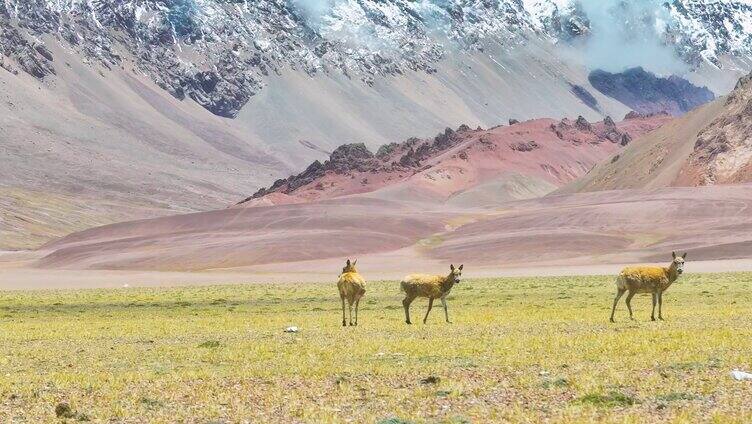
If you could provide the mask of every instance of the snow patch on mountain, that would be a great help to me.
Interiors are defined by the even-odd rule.
[[[499,52],[502,48],[523,45],[532,36],[577,46],[597,45],[604,30],[616,28],[611,22],[620,22],[614,37],[606,37],[604,52],[614,52],[613,44],[640,37],[656,39],[654,50],[645,49],[646,43],[638,43],[616,55],[627,59],[611,65],[651,67],[651,63],[627,63],[670,58],[674,51],[692,66],[704,61],[720,67],[722,55],[752,56],[752,4],[745,0],[673,0],[668,3],[601,1],[608,13],[590,16],[592,1],[579,0],[135,0],[1,0],[0,5],[0,49],[3,67],[12,71],[21,70],[41,79],[54,74],[56,63],[39,51],[50,35],[91,62],[110,68],[120,67],[126,61],[178,99],[190,98],[214,114],[234,118],[249,99],[263,88],[269,76],[290,68],[313,76],[322,73],[338,73],[371,86],[379,77],[398,76],[411,71],[434,73],[441,60],[459,50]],[[652,16],[647,34],[641,16]],[[648,57],[626,53],[652,52]]]
[[[731,55],[747,57],[752,56],[752,3],[748,0],[706,0],[684,1],[676,0],[666,3],[672,18],[667,28],[667,33],[676,44],[678,49],[684,58],[695,63],[700,60],[704,60],[716,66],[721,66],[720,58],[724,55]]]

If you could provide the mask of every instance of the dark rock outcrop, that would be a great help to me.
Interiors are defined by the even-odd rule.
[[[635,67],[620,73],[611,73],[601,70],[597,70],[590,73],[589,80],[593,87],[602,93],[628,106],[638,112],[646,114],[660,112],[666,112],[676,116],[715,99],[714,94],[705,87],[698,87],[683,78],[674,75],[664,78],[647,71],[640,67]]]
[[[289,194],[301,187],[309,184],[329,173],[341,175],[348,175],[366,172],[379,172],[399,170],[408,171],[414,171],[423,167],[423,162],[449,149],[462,140],[461,134],[472,133],[472,129],[466,125],[461,125],[457,131],[447,128],[430,140],[423,140],[413,137],[402,143],[391,143],[380,146],[375,155],[362,143],[344,144],[335,149],[331,154],[329,160],[323,162],[315,161],[302,173],[278,180],[270,187],[261,189],[240,203],[259,198],[275,192]]]
[[[54,75],[56,72],[52,63],[53,59],[52,55],[47,48],[39,44],[35,45],[31,42],[18,30],[14,27],[3,25],[2,19],[0,19],[0,55],[7,57],[13,60],[21,70],[38,79],[42,79],[49,75]],[[3,63],[2,67],[12,72],[12,64],[4,64],[1,56],[0,63]]]
[[[579,85],[570,84],[570,91],[579,99],[585,104],[593,110],[600,111],[597,99],[586,89]]]
[[[631,111],[626,114],[624,118],[625,120],[636,119],[640,119],[647,118],[655,116],[669,116],[669,114],[668,113],[664,111],[651,113],[643,113],[635,111]]]
[[[241,203],[251,199],[262,197],[273,192],[290,193],[303,186],[311,183],[323,176],[328,172],[332,172],[338,174],[347,174],[351,172],[364,172],[378,170],[382,164],[363,143],[355,143],[351,144],[345,144],[340,146],[331,153],[330,159],[322,163],[317,160],[310,164],[302,173],[275,181],[273,185],[268,188],[263,188],[259,190],[252,196]]]
[[[541,147],[534,141],[529,141],[527,142],[521,142],[513,144],[510,147],[512,151],[527,152],[532,151],[537,149]]]
[[[585,131],[587,132],[592,131],[592,127],[590,123],[582,116],[580,114],[574,124],[575,128],[581,131]]]
[[[589,134],[596,137],[594,142],[600,142],[609,141],[613,143],[617,143],[623,146],[629,143],[632,138],[628,133],[619,129],[611,118],[607,116],[601,125],[597,123],[593,124],[589,123],[584,117],[580,116],[573,122],[567,119],[562,120],[555,124],[550,124],[550,130],[556,134],[557,138],[564,140],[566,134],[573,135],[575,140],[579,139],[576,133],[583,134]],[[635,112],[630,112],[625,119],[636,119],[647,117]]]

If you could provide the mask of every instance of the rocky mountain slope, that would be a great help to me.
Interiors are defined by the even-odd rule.
[[[534,34],[567,41],[591,36],[590,20],[578,1],[555,0],[439,1],[409,2],[401,0],[320,2],[280,0],[231,1],[201,0],[31,1],[5,0],[0,6],[3,27],[0,38],[3,54],[22,70],[38,78],[54,75],[58,67],[46,44],[54,41],[105,67],[133,67],[151,77],[155,83],[179,99],[190,98],[216,115],[232,117],[263,87],[266,77],[289,67],[312,76],[320,73],[339,72],[372,85],[376,77],[401,75],[409,71],[436,72],[439,60],[457,49],[484,51],[488,40],[513,46]],[[686,60],[696,62],[702,58],[721,67],[723,55],[749,56],[751,52],[752,6],[742,1],[673,1],[652,9],[639,9],[626,3],[615,3],[608,12],[623,19],[626,30],[642,30],[629,21],[632,14],[647,18],[654,14],[668,20],[660,31]],[[15,65],[3,64],[11,70]]]
[[[468,49],[479,48],[482,40],[491,37],[511,44],[522,38],[525,31],[559,31],[543,22],[555,16],[532,16],[519,1],[470,2],[466,4],[418,3],[398,1],[356,1],[334,2],[324,10],[316,10],[315,2],[276,0],[243,1],[189,0],[47,1],[8,0],[0,4],[0,18],[4,23],[0,41],[5,55],[15,61],[20,69],[38,78],[55,74],[56,65],[42,37],[49,36],[87,58],[108,67],[133,66],[150,76],[155,83],[179,99],[190,98],[216,115],[232,117],[263,87],[265,77],[290,68],[312,76],[318,73],[339,72],[371,85],[378,76],[397,76],[409,71],[436,72],[435,63],[450,50],[439,39]],[[552,1],[539,5],[554,14],[559,10]]]
[[[689,1],[674,0],[662,3],[668,10],[671,21],[666,28],[668,39],[672,41],[683,57],[695,63],[705,60],[718,66],[722,66],[722,58],[726,55],[749,56],[752,51],[752,5],[748,1],[738,0],[715,1],[711,0]]]
[[[503,202],[507,200],[540,196],[582,175],[599,161],[629,144],[631,140],[657,128],[671,120],[667,114],[643,115],[633,112],[617,124],[608,116],[604,121],[590,124],[582,115],[574,121],[543,119],[520,122],[511,119],[508,126],[500,125],[487,130],[462,125],[456,131],[449,128],[432,139],[411,138],[404,142],[382,145],[374,155],[364,144],[348,144],[338,147],[326,162],[315,161],[302,173],[278,180],[271,187],[262,189],[239,204],[246,206],[297,203],[381,190],[386,197],[459,202],[471,205]]]
[[[563,193],[631,188],[653,188],[671,186],[694,186],[748,182],[752,182],[752,135],[750,124],[752,120],[752,78],[748,76],[741,79],[733,92],[668,123],[656,131],[636,140],[622,151],[597,166],[586,175],[559,191]]]
[[[658,77],[640,67],[635,67],[616,74],[600,70],[592,71],[588,78],[593,87],[601,93],[617,100],[638,112],[647,114],[661,112],[667,112],[675,116],[680,115],[713,100],[716,96],[706,87],[697,87],[686,80],[677,76],[672,75],[666,78]]]
[[[707,185],[752,182],[752,74],[739,80],[736,89],[724,100],[722,112],[708,125],[699,132],[695,141],[694,148],[686,164],[682,169],[677,179],[677,185]]]
[[[317,2],[298,0],[31,0],[1,0],[0,7],[0,189],[11,198],[0,203],[0,248],[27,248],[64,233],[119,220],[209,209],[226,205],[318,159],[345,143],[364,143],[368,149],[413,135],[425,136],[458,123],[488,127],[506,118],[525,119],[582,115],[591,122],[628,113],[630,107],[596,91],[588,80],[587,45],[600,36],[596,19],[584,5],[566,0],[454,0],[450,1],[348,0]],[[632,2],[616,2],[608,14],[628,36],[645,31],[629,23],[648,21],[659,39],[686,62],[686,69],[678,69],[688,80],[725,94],[739,73],[750,67],[747,24],[752,14],[744,1],[674,1],[646,9],[635,9]]]

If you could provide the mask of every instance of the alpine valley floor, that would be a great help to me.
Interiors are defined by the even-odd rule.
[[[637,296],[633,303],[636,321],[629,321],[622,302],[615,325],[607,322],[613,295],[613,277],[472,278],[457,285],[448,300],[451,324],[445,324],[441,310],[433,311],[426,324],[405,325],[397,281],[370,281],[360,313],[360,326],[343,328],[335,285],[299,283],[170,288],[131,288],[63,291],[59,290],[0,292],[0,422],[33,422],[86,421],[99,422],[376,422],[380,423],[433,422],[750,422],[751,383],[731,379],[730,370],[750,368],[752,325],[752,273],[700,274],[689,272],[665,294],[664,321],[649,321],[649,296]],[[414,302],[411,314],[422,317],[426,302]],[[284,333],[287,326],[298,326],[298,333]]]

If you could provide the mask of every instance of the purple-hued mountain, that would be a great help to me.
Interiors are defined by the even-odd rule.
[[[715,99],[715,95],[706,87],[697,87],[685,79],[675,75],[660,77],[639,67],[635,67],[619,73],[612,73],[600,70],[592,71],[589,76],[589,81],[594,88],[603,94],[616,100],[641,113],[648,114],[652,113],[665,112],[678,116],[692,109]]]

